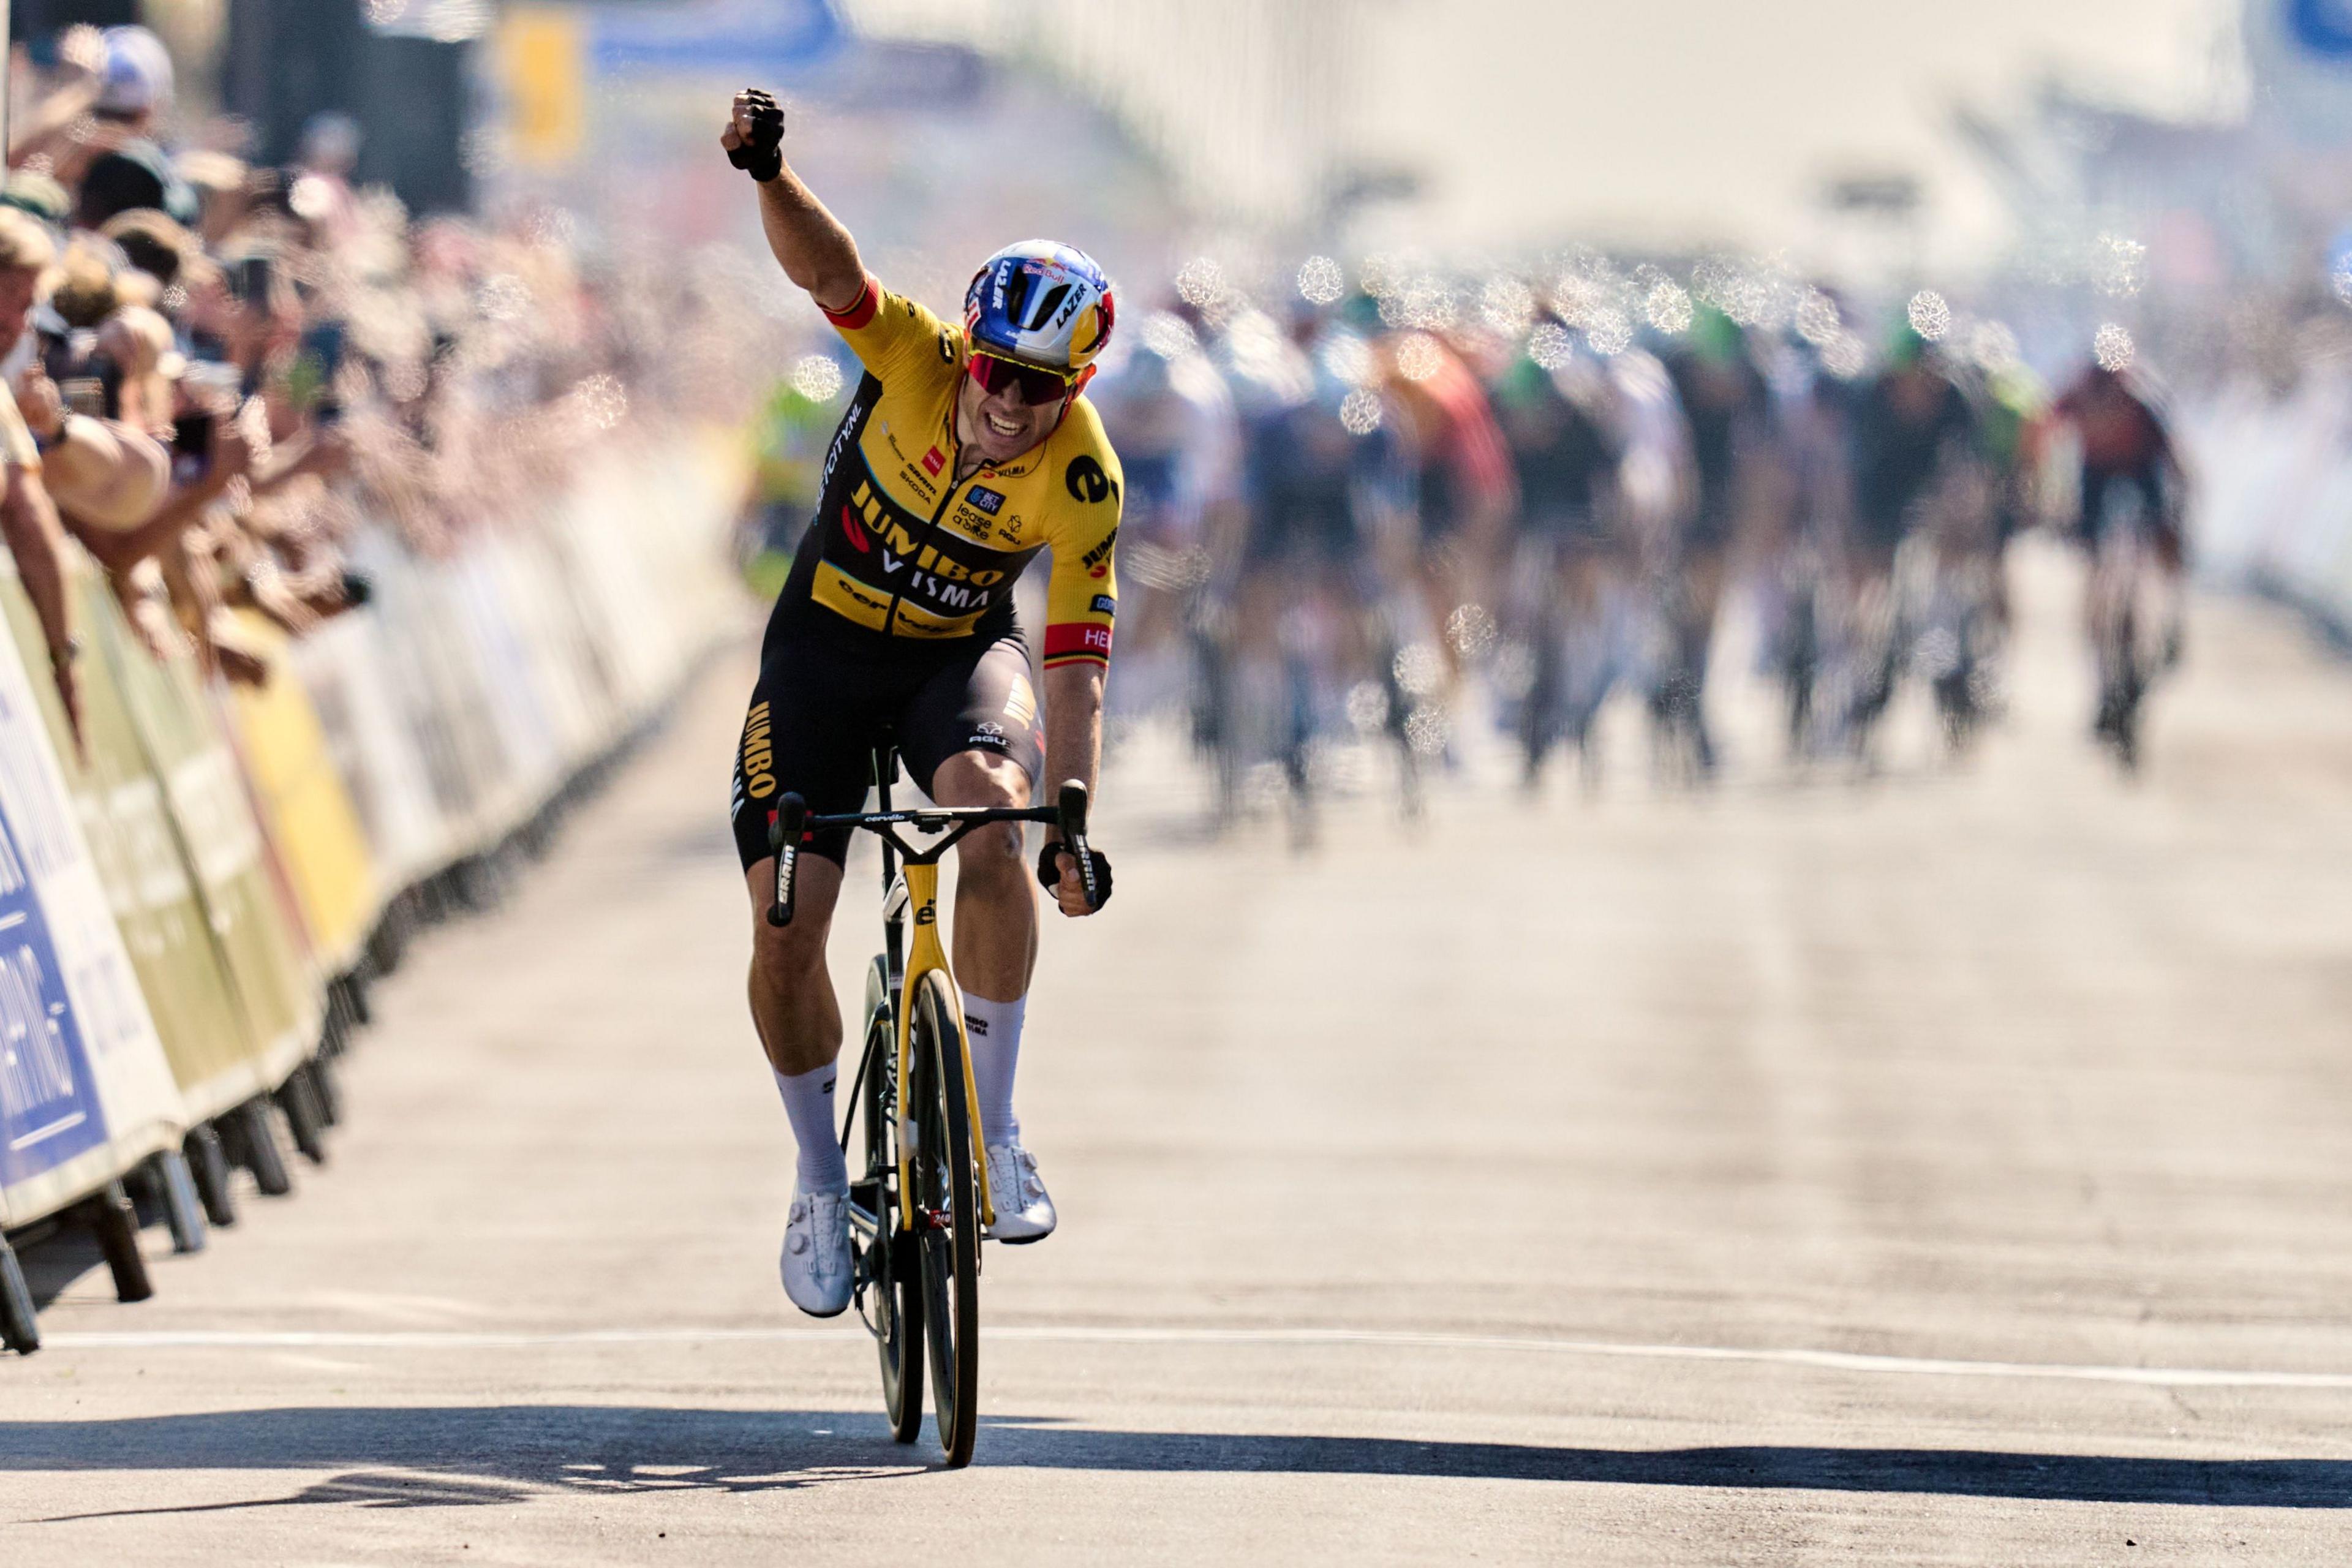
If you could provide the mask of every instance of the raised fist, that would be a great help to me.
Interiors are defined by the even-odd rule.
[[[763,183],[774,179],[782,169],[781,144],[784,128],[784,111],[772,96],[760,89],[744,89],[734,97],[730,121],[719,139],[732,166],[749,172],[755,180]]]

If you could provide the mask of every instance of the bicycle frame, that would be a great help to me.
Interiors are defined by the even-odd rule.
[[[888,791],[898,772],[896,748],[886,745],[874,753],[878,810],[812,816],[797,794],[783,796],[771,836],[776,853],[775,899],[765,917],[772,927],[787,926],[793,919],[796,867],[802,843],[814,832],[844,828],[873,832],[882,841],[887,995],[892,1007],[898,1093],[897,1163],[900,1233],[913,1232],[916,1223],[912,1195],[914,1122],[903,1100],[910,1083],[912,1009],[908,1001],[926,975],[938,971],[954,989],[952,968],[939,932],[939,861],[947,850],[981,826],[1000,823],[1040,823],[1057,826],[1082,870],[1089,903],[1097,902],[1086,831],[1087,789],[1076,780],[1063,784],[1055,807],[891,809]],[[977,1134],[982,1125],[966,1030],[959,1006],[954,1024],[971,1126]],[[995,1222],[985,1159],[977,1162],[982,1223]],[[939,836],[927,844],[916,845],[900,836],[901,827]],[[912,944],[905,935],[911,918]]]
[[[903,972],[894,988],[897,1079],[902,1098],[910,1083],[912,1009],[908,1000],[927,974],[938,970],[954,985],[951,967],[940,935],[936,908],[940,870],[936,858],[919,858],[909,856],[886,900],[886,923],[894,906],[901,931],[911,910],[913,942],[906,956]],[[902,1100],[898,1107],[898,1167],[901,1229],[914,1229],[911,1163],[916,1151],[915,1121]],[[962,1080],[966,1089],[971,1127],[978,1131],[981,1120],[966,1030],[959,1010],[955,1026],[956,1047],[963,1058]],[[979,1162],[979,1190],[983,1224],[995,1222],[985,1160]],[[948,841],[942,841],[932,853],[944,849]]]

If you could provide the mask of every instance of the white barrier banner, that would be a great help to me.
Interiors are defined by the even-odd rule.
[[[158,1150],[175,1143],[184,1129],[178,1090],[75,812],[15,640],[0,636],[0,1224],[38,1216],[119,1175]]]

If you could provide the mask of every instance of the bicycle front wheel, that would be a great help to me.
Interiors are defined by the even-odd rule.
[[[860,1276],[871,1294],[864,1311],[877,1342],[887,1411],[895,1442],[912,1443],[920,1432],[923,1396],[922,1297],[913,1237],[900,1230],[898,1194],[896,1046],[888,1009],[884,1005],[872,1014],[860,1076],[857,1113],[864,1122],[866,1175],[853,1185],[853,1233],[860,1249]]]
[[[977,1410],[980,1214],[971,1100],[966,1080],[960,1005],[942,973],[925,973],[911,1005],[911,1091],[908,1100],[919,1130],[913,1181],[924,1305],[922,1324],[929,1347],[935,1425],[947,1465],[958,1468],[970,1462],[976,1436]]]

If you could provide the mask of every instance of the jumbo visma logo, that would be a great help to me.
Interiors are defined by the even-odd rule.
[[[741,761],[748,794],[753,800],[764,800],[774,794],[778,786],[772,773],[772,725],[769,702],[763,700],[754,705],[748,713],[742,742]]]

